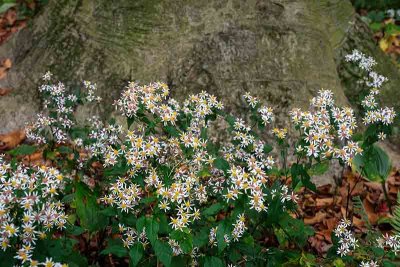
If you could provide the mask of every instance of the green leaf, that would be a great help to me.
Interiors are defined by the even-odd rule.
[[[204,216],[212,216],[216,214],[221,210],[224,208],[222,207],[224,207],[222,203],[218,202],[219,203],[216,203],[205,209],[202,213]]]
[[[266,154],[270,153],[273,149],[273,147],[271,145],[267,144],[265,144],[263,148],[264,153]]]
[[[130,259],[130,263],[134,266],[136,266],[140,261],[143,256],[144,252],[144,249],[142,244],[140,243],[135,243],[131,248],[129,252]]]
[[[136,228],[139,233],[141,233],[146,224],[146,218],[145,216],[141,216],[141,217],[137,219],[136,224]]]
[[[291,166],[291,173],[293,181],[292,184],[293,189],[294,187],[295,189],[299,182],[299,181],[307,188],[315,192],[316,192],[317,189],[315,185],[311,182],[311,178],[309,174],[307,172],[302,164],[296,164],[296,163]]]
[[[146,225],[145,223],[146,229],[145,229],[147,237],[150,241],[153,244],[158,238],[159,225],[157,221],[152,217],[148,217],[147,219],[146,217]]]
[[[104,209],[99,212],[101,214],[108,217],[112,217],[118,214],[117,213],[117,212],[114,207],[108,207]]]
[[[175,230],[171,232],[170,237],[170,238],[175,240],[176,241],[177,241],[184,253],[189,253],[192,251],[193,245],[193,239],[191,234],[188,229],[184,229],[183,231],[179,230]]]
[[[224,263],[223,262],[220,258],[213,256],[207,256],[206,258],[205,256],[204,267],[224,267]]]
[[[208,244],[209,238],[208,240],[209,228],[207,227],[202,227],[199,232],[195,232],[193,235],[193,245],[200,248],[205,246]]]
[[[321,175],[328,171],[329,167],[329,162],[327,161],[323,161],[325,162],[320,162],[313,165],[309,170],[309,175],[313,176],[314,175]]]
[[[127,122],[128,130],[133,123],[134,123],[135,119],[135,117],[127,117]]]
[[[179,137],[180,135],[179,131],[173,126],[169,125],[165,126],[164,125],[164,130],[173,137]]]
[[[227,243],[224,238],[225,233],[226,234],[229,234],[229,229],[226,220],[225,220],[220,223],[219,224],[217,229],[216,236],[218,247],[218,251],[221,252],[226,248],[228,244]]]
[[[66,228],[66,232],[75,236],[77,236],[83,234],[85,231],[85,229],[81,227],[73,225],[71,225],[67,224]]]
[[[230,168],[229,164],[224,158],[220,157],[219,157],[214,160],[214,167],[223,171],[226,173],[229,168]]]
[[[73,151],[70,147],[64,146],[59,146],[61,147],[57,148],[57,152],[58,151],[61,153],[66,154],[73,153]]]
[[[386,180],[390,173],[392,167],[390,159],[386,152],[382,149],[376,145],[372,145],[361,155],[359,154],[354,157],[353,161],[352,168],[366,178],[371,181],[382,182]]]
[[[128,251],[127,250],[122,244],[122,243],[115,240],[109,240],[109,242],[107,246],[104,250],[100,252],[100,255],[105,255],[112,254],[118,257],[125,257],[128,255]]]
[[[84,184],[81,182],[76,185],[76,189],[74,202],[76,209],[76,213],[79,218],[81,226],[88,230],[92,232],[100,229],[107,224],[107,220],[105,220],[104,216],[100,213],[100,209],[97,203],[97,196]]]
[[[171,247],[167,244],[159,240],[156,240],[153,246],[153,248],[157,257],[157,259],[161,261],[165,266],[170,266],[171,262],[172,255],[172,251]]]
[[[25,155],[29,155],[33,154],[36,150],[36,147],[34,146],[22,144],[23,145],[21,145],[10,151],[8,153],[13,156]]]

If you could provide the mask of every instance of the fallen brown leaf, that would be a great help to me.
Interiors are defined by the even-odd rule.
[[[363,200],[363,205],[366,212],[369,220],[371,224],[376,224],[377,220],[378,222],[379,217],[376,213],[373,205],[366,199]]]
[[[334,202],[334,201],[333,197],[329,197],[331,198],[317,198],[316,201],[316,206],[318,207],[329,206],[333,204]]]
[[[4,96],[10,93],[12,89],[8,88],[0,88],[0,96]]]
[[[320,211],[318,211],[315,215],[314,217],[308,218],[304,218],[304,223],[310,225],[322,222],[327,216],[326,212]]]
[[[25,132],[24,130],[19,130],[6,134],[1,134],[0,137],[0,150],[8,150],[13,148],[20,144],[25,138],[26,137]]]
[[[4,60],[2,66],[3,64],[3,67],[7,69],[11,68],[12,64],[11,60],[8,58]]]

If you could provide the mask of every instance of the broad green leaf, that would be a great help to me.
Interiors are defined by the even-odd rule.
[[[29,155],[33,154],[36,150],[36,147],[34,146],[23,144],[19,146],[8,152],[10,155],[14,156],[25,155]]]
[[[170,237],[170,238],[175,240],[176,241],[177,241],[184,253],[189,253],[192,251],[193,245],[193,240],[192,235],[187,228],[182,231],[180,230],[175,230],[171,232]]]
[[[378,182],[382,182],[386,180],[390,173],[392,167],[390,159],[386,152],[382,149],[376,145],[374,145],[368,148],[362,155],[359,154],[354,157],[352,164],[352,168],[363,176],[369,180]]]
[[[200,231],[193,233],[193,245],[200,248],[207,245],[209,240],[208,237],[209,232],[209,228],[208,227],[204,227],[200,229]]]
[[[66,232],[73,235],[77,236],[83,234],[85,231],[85,229],[81,227],[73,225],[71,225],[67,224],[66,228]]]
[[[226,248],[228,244],[227,243],[224,238],[225,233],[226,234],[229,234],[229,229],[226,219],[218,224],[218,226],[216,234],[217,243],[218,247],[218,251],[221,252]]]
[[[202,213],[204,216],[211,216],[216,214],[221,210],[222,210],[224,206],[222,205],[224,204],[217,202],[219,203],[216,203],[205,209]]]
[[[205,256],[204,267],[223,267],[225,266],[223,262],[220,258],[213,256],[207,256],[206,258]]]
[[[144,252],[144,249],[142,244],[140,243],[135,243],[131,248],[129,252],[130,259],[130,263],[134,266],[136,266],[140,261],[143,256]]]
[[[264,153],[266,154],[270,153],[273,149],[273,147],[271,145],[267,144],[265,144],[263,148]]]
[[[214,165],[216,168],[221,170],[225,172],[226,174],[227,170],[231,167],[229,167],[229,163],[223,158],[221,157],[219,157],[214,160]]]
[[[145,216],[141,216],[141,217],[137,219],[136,224],[136,230],[140,233],[141,233],[146,224],[146,218]]]
[[[328,171],[329,167],[329,162],[327,161],[323,161],[325,162],[320,162],[313,165],[312,166],[309,170],[309,175],[313,176],[314,175],[321,175]]]
[[[118,242],[114,240],[109,240],[109,242],[106,248],[100,252],[100,255],[106,255],[110,254],[114,255],[118,257],[125,257],[128,255],[128,251],[127,250],[122,244],[122,242]]]
[[[146,218],[146,225],[145,223],[146,229],[145,229],[147,237],[150,241],[153,244],[158,238],[159,225],[157,221],[153,217],[150,217]]]
[[[76,188],[74,203],[76,208],[76,213],[79,218],[81,226],[87,229],[92,232],[100,229],[106,225],[107,221],[104,217],[105,216],[100,213],[100,209],[97,203],[97,197],[86,185],[82,183],[77,183]]]
[[[153,248],[157,257],[157,259],[161,261],[165,266],[170,266],[171,262],[172,254],[172,250],[170,246],[166,243],[163,242],[159,240],[156,240],[153,246]]]
[[[67,154],[69,153],[73,153],[73,150],[69,147],[65,146],[61,146],[57,148],[57,152],[58,151],[61,153]]]

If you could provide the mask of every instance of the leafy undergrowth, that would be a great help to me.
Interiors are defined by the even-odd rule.
[[[374,34],[374,38],[381,49],[392,58],[393,62],[400,67],[400,5],[398,1],[359,1],[355,0],[353,4],[362,18],[370,27]]]
[[[0,149],[8,152],[0,157],[0,262],[5,266],[21,265],[70,266],[288,266],[397,266],[400,249],[400,234],[395,230],[400,227],[399,207],[393,208],[393,193],[398,191],[398,173],[391,175],[392,166],[389,157],[376,143],[390,136],[396,114],[393,108],[379,106],[379,89],[387,79],[373,70],[376,61],[355,49],[345,60],[355,65],[367,75],[359,82],[365,85],[365,97],[362,102],[364,131],[356,132],[358,121],[352,108],[337,106],[332,91],[322,90],[311,100],[309,109],[294,108],[288,113],[293,128],[298,134],[289,139],[287,128],[268,128],[275,123],[274,109],[247,93],[243,95],[248,116],[241,117],[225,111],[223,103],[204,91],[180,102],[170,97],[168,85],[159,81],[146,85],[130,82],[113,105],[125,120],[90,118],[86,123],[78,124],[75,117],[76,108],[81,104],[100,105],[102,100],[96,93],[96,84],[84,80],[82,88],[68,88],[61,82],[56,81],[48,71],[43,77],[44,84],[38,88],[43,97],[43,112],[23,130],[0,136]],[[335,186],[316,188],[311,177],[322,175],[335,164],[345,172]],[[225,138],[214,138],[210,129],[217,126],[225,133]],[[393,212],[394,218],[387,216],[388,210]],[[19,145],[26,137],[27,143]]]
[[[381,184],[376,182],[372,182],[349,169],[344,172],[343,177],[337,180],[335,185],[329,184],[319,187],[316,193],[308,191],[303,191],[300,195],[298,204],[299,208],[299,213],[303,218],[305,224],[312,225],[315,231],[315,235],[309,239],[310,245],[313,250],[321,256],[326,255],[332,244],[331,234],[338,224],[342,217],[349,218],[353,225],[356,232],[363,236],[371,227],[378,228],[385,233],[391,232],[393,229],[390,223],[393,217],[384,194]],[[392,212],[396,203],[397,195],[400,190],[400,175],[399,171],[393,171],[387,180],[385,184],[388,191]]]

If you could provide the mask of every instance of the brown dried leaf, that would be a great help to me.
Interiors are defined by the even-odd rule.
[[[322,211],[318,211],[315,215],[314,217],[308,218],[304,218],[304,223],[310,225],[322,222],[327,216],[327,213]]]
[[[0,96],[4,96],[8,94],[13,90],[9,88],[0,88]]]
[[[366,199],[364,199],[363,202],[364,208],[368,216],[368,218],[371,224],[376,224],[377,220],[378,222],[379,217],[376,213],[373,205]]]
[[[9,69],[11,68],[12,64],[11,60],[8,58],[4,60],[2,65],[3,65],[4,68]]]
[[[24,130],[19,130],[6,134],[1,134],[0,137],[0,150],[8,150],[13,148],[20,144],[25,138],[26,137],[25,132]]]
[[[331,198],[317,198],[316,201],[316,206],[318,207],[331,206],[334,202],[334,201],[333,197],[329,197]]]

